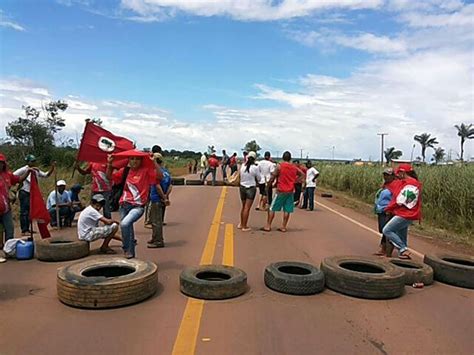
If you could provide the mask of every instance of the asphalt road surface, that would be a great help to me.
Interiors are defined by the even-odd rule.
[[[339,255],[370,255],[376,250],[379,239],[375,230],[375,221],[317,196],[316,210],[312,212],[298,210],[291,218],[287,234],[275,231],[282,216],[277,214],[273,232],[265,233],[257,230],[264,225],[266,213],[252,210],[250,220],[251,232],[242,232],[237,229],[240,207],[238,189],[232,187],[176,186],[172,196],[172,205],[167,211],[165,231],[166,249],[146,249],[146,242],[152,231],[143,227],[143,219],[135,225],[138,242],[137,258],[155,262],[159,269],[160,290],[156,295],[140,304],[110,310],[83,310],[69,307],[59,302],[56,296],[56,270],[69,262],[47,263],[35,260],[23,261],[10,260],[0,266],[0,354],[240,354],[474,354],[474,291],[438,283],[421,289],[406,287],[406,294],[397,299],[382,301],[364,300],[342,295],[327,289],[323,293],[312,296],[293,296],[277,293],[266,288],[263,282],[263,270],[269,263],[286,260],[307,262],[318,266],[324,257]],[[244,296],[225,301],[198,301],[185,296],[179,292],[179,275],[183,267],[209,263],[236,265],[247,272],[250,289]],[[410,237],[409,244],[419,255],[440,250],[425,241]],[[75,227],[52,233],[75,236]],[[119,243],[112,241],[113,248],[120,252]],[[100,245],[96,243],[91,247],[95,249]]]

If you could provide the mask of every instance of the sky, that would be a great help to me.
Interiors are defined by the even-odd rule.
[[[106,129],[135,141],[141,149],[158,143],[165,149],[204,151],[208,146],[240,152],[246,142],[255,139],[263,149],[277,155],[288,149],[295,156],[347,159],[380,159],[380,133],[388,133],[384,145],[402,150],[406,159],[411,157],[415,135],[427,132],[437,138],[440,146],[455,159],[460,150],[455,124],[474,122],[474,1],[448,0],[272,0],[1,0],[0,5],[0,123],[2,127],[22,114],[22,104],[38,107],[51,100],[64,99],[70,106],[63,114],[67,125],[57,136],[58,141],[81,136],[86,118],[101,118]],[[465,159],[474,155],[474,139],[465,144]],[[415,144],[414,157],[421,155],[420,145]],[[427,160],[431,159],[433,150],[427,149]],[[7,137],[2,128],[0,138]]]

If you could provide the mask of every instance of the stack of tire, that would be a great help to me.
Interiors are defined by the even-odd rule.
[[[171,180],[171,184],[175,186],[178,186],[185,185],[185,178],[179,177],[173,177]]]

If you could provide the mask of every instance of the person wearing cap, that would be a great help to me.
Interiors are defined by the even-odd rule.
[[[381,234],[384,227],[390,219],[392,217],[384,211],[389,204],[392,198],[392,194],[389,187],[396,178],[393,168],[388,168],[383,171],[383,178],[384,182],[382,187],[377,191],[375,197],[374,212],[376,213],[378,221],[378,229]],[[380,256],[391,256],[392,250],[391,244],[387,242],[386,236],[382,233],[379,250],[374,254]]]
[[[78,226],[77,231],[79,240],[91,242],[101,239],[105,239],[104,240],[100,248],[100,252],[106,254],[115,254],[116,252],[109,247],[110,240],[114,239],[121,241],[120,237],[116,237],[120,222],[104,217],[99,211],[105,206],[106,200],[102,194],[96,194],[92,196],[90,205],[83,210],[80,215],[78,221]],[[99,226],[99,222],[103,222],[104,226]]]
[[[306,209],[309,211],[314,211],[314,194],[316,187],[316,181],[319,176],[319,172],[316,168],[312,166],[312,163],[309,159],[306,163],[306,171],[305,175],[307,180],[305,181],[306,185],[304,194],[303,199],[302,209]]]
[[[6,157],[0,153],[0,224],[3,228],[3,232],[0,235],[0,249],[2,249],[4,244],[3,235],[5,235],[5,241],[14,238],[14,226],[11,207],[11,202],[10,189],[15,185],[24,181],[30,173],[32,169],[27,169],[23,175],[19,176],[14,175],[8,168]]]
[[[244,233],[251,230],[248,226],[248,221],[251,207],[255,198],[258,184],[261,179],[261,176],[259,168],[255,163],[257,156],[255,152],[249,152],[246,164],[241,166],[240,171],[240,189],[239,189],[242,206],[240,216],[240,222],[236,228],[241,229]]]
[[[271,175],[274,170],[276,165],[271,159],[271,153],[268,151],[264,153],[264,160],[258,161],[258,166],[260,173],[261,178],[260,179],[258,187],[259,187],[260,199],[259,205],[255,210],[261,210],[266,211],[268,208],[268,204],[271,204],[272,193],[271,189],[267,189],[267,184],[271,177]]]
[[[51,218],[51,227],[57,227],[56,212],[56,205],[59,209],[59,215],[60,219],[59,223],[60,227],[64,227],[63,226],[62,220],[64,220],[64,226],[69,227],[71,226],[72,220],[74,213],[72,209],[72,203],[70,195],[66,189],[66,184],[65,180],[58,180],[56,184],[58,189],[51,191],[48,197],[47,202],[47,209],[50,214]]]
[[[219,166],[219,162],[215,153],[213,153],[209,159],[208,162],[208,167],[202,179],[203,183],[204,182],[209,174],[212,174],[212,185],[215,186],[217,170]]]
[[[27,236],[31,234],[30,227],[29,213],[30,209],[30,176],[29,174],[23,182],[22,186],[19,191],[20,211],[20,220],[21,232],[23,236]],[[50,168],[47,172],[42,171],[36,167],[36,158],[33,154],[28,154],[25,159],[28,164],[16,170],[13,174],[17,176],[21,176],[25,174],[29,169],[33,169],[32,173],[36,174],[36,178],[46,178],[50,176],[54,171],[56,162],[55,164],[54,160]]]
[[[398,249],[398,257],[401,259],[411,259],[411,254],[408,249],[408,227],[416,220],[421,220],[421,201],[422,185],[419,181],[415,172],[410,164],[402,164],[396,169],[396,174],[398,179],[393,181],[389,188],[392,194],[392,199],[384,211],[393,216],[384,227],[382,232],[390,242],[394,246]]]
[[[296,165],[291,163],[291,154],[289,151],[285,151],[282,157],[284,161],[277,165],[267,185],[270,188],[276,180],[277,182],[277,193],[275,199],[273,200],[268,213],[267,222],[265,227],[261,228],[262,231],[269,232],[271,231],[271,226],[275,216],[275,212],[283,210],[283,218],[282,225],[277,231],[283,232],[287,232],[287,226],[289,221],[290,215],[294,210],[294,198],[295,184],[298,178],[304,177],[303,173]]]

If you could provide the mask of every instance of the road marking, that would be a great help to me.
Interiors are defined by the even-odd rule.
[[[225,239],[224,246],[222,263],[223,265],[232,266],[234,265],[234,246],[233,239],[234,233],[233,224],[226,224],[225,229]]]
[[[345,215],[340,212],[329,207],[319,202],[315,201],[316,204],[332,212],[349,221],[366,230],[380,237],[380,233],[377,231],[373,229],[368,227],[361,223]],[[421,258],[425,257],[424,256],[423,254],[411,248],[409,248],[411,252]]]
[[[173,355],[193,355],[195,352],[197,338],[204,306],[204,300],[189,298],[187,302],[172,352]],[[218,236],[219,228],[225,199],[226,195],[227,187],[223,187],[209,231],[207,240],[202,255],[200,265],[212,264],[213,259]]]

